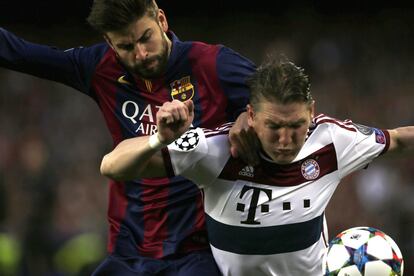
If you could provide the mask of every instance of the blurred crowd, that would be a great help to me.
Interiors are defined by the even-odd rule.
[[[112,148],[112,143],[101,114],[92,99],[68,87],[0,68],[0,275],[88,275],[100,260],[105,257],[107,226],[106,218],[108,181],[98,173],[101,157]],[[274,15],[270,12],[237,14],[231,17],[224,16],[213,19],[209,17],[174,16],[174,8],[167,12],[171,29],[183,40],[196,40],[224,44],[238,51],[259,64],[265,55],[272,52],[283,52],[297,64],[302,66],[311,78],[313,95],[317,102],[316,111],[341,119],[351,118],[354,122],[384,128],[414,124],[413,104],[414,100],[414,23],[412,19],[414,11],[386,9],[367,14],[338,12],[334,14],[296,9]],[[366,169],[346,178],[340,185],[328,207],[327,214],[330,238],[343,230],[355,226],[371,226],[383,230],[396,241],[403,253],[406,263],[406,276],[414,275],[414,156],[407,156],[402,158],[386,158],[378,160]],[[35,26],[10,25],[6,27],[27,40],[66,48],[98,42],[100,38],[80,24],[39,31]]]

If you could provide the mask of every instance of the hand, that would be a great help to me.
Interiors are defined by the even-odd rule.
[[[230,146],[230,150],[233,157],[236,158],[240,157],[248,164],[254,166],[258,164],[260,159],[258,154],[260,147],[260,143],[255,132],[252,127],[249,126],[247,120],[247,113],[245,112],[240,114],[236,121],[230,130],[229,134]]]
[[[188,130],[193,121],[194,117],[194,105],[192,100],[188,100],[184,102],[174,100],[170,102],[165,102],[158,111],[156,117],[157,118],[158,136],[162,144],[169,144],[179,138],[184,132]]]

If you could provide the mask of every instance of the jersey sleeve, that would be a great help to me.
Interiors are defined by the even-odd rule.
[[[337,126],[334,129],[334,144],[337,152],[338,166],[341,178],[357,170],[364,168],[374,159],[388,150],[390,139],[388,131],[366,126],[350,122],[348,129]]]
[[[23,39],[4,29],[0,28],[0,66],[13,70],[46,79],[62,83],[82,92],[88,94],[91,80],[96,66],[107,49],[108,46],[103,43],[90,47],[80,47],[63,50],[55,47],[28,42]]]
[[[168,151],[164,151],[164,161],[167,170],[171,176],[180,175],[185,177],[191,180],[201,188],[204,188],[211,184],[221,171],[230,154],[228,147],[228,135],[219,135],[206,138],[205,132],[200,128],[196,128],[188,131],[175,141],[168,146]]]
[[[229,103],[227,112],[230,116],[229,121],[235,121],[240,113],[244,112],[249,100],[249,89],[245,81],[255,72],[256,68],[255,64],[253,62],[234,51],[229,48],[222,46],[217,57],[217,70],[221,86],[228,99]]]

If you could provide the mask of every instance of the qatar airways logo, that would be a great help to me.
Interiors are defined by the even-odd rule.
[[[136,102],[132,101],[125,101],[122,105],[121,111],[124,117],[131,121],[133,123],[135,132],[144,135],[151,135],[157,132],[156,119],[156,114],[158,110],[159,110],[161,106],[156,106],[149,104],[143,108],[139,106]]]

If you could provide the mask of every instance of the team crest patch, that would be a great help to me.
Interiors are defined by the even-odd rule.
[[[196,148],[200,140],[200,138],[199,134],[196,129],[191,129],[185,133],[179,138],[174,142],[174,144],[178,150],[183,151],[190,151]]]
[[[193,98],[194,94],[194,87],[191,82],[190,80],[190,76],[186,76],[178,80],[173,81],[175,82],[170,83],[171,91],[171,95],[172,99],[180,100],[181,101],[185,101]]]
[[[306,180],[313,180],[317,178],[319,176],[320,172],[320,168],[318,163],[313,159],[306,159],[302,164],[301,168],[301,172],[303,176]]]
[[[363,134],[368,136],[372,134],[374,130],[372,129],[374,128],[370,127],[360,124],[354,123],[353,124],[356,128],[357,130]]]
[[[379,129],[375,128],[374,130],[375,134],[376,142],[380,144],[385,144],[386,140],[384,133]]]

